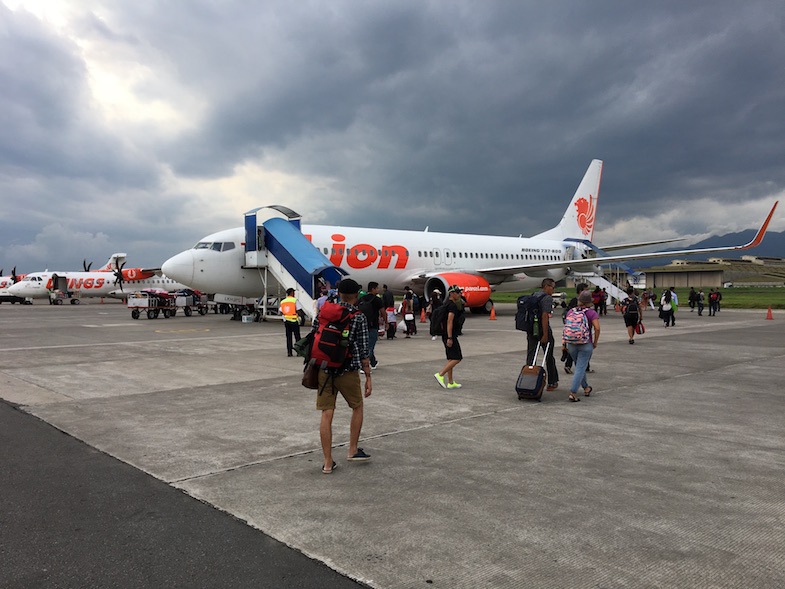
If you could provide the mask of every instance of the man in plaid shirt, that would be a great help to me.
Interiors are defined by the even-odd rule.
[[[368,331],[366,316],[356,308],[360,287],[358,283],[351,279],[342,279],[338,287],[339,303],[356,313],[349,324],[349,342],[351,357],[348,367],[338,375],[323,371],[319,372],[319,386],[317,398],[317,409],[322,411],[320,427],[320,438],[324,456],[323,474],[331,474],[337,466],[332,457],[332,422],[336,403],[337,393],[340,392],[352,410],[350,425],[350,440],[347,461],[366,461],[371,458],[358,445],[363,419],[363,397],[369,397],[372,391]],[[364,389],[361,385],[359,373],[361,369],[365,375]]]

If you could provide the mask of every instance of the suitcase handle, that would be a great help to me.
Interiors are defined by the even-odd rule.
[[[537,357],[539,353],[540,349],[540,342],[538,341],[534,356],[532,360],[532,366],[537,365]],[[550,346],[550,341],[546,345],[541,366],[545,368],[547,356]]]

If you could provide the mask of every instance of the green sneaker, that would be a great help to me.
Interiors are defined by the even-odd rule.
[[[455,382],[451,383],[448,383],[447,386],[448,389],[457,389],[462,387],[463,386],[459,383]]]
[[[441,374],[435,372],[434,377],[442,388],[448,388],[448,385],[445,383],[444,378]]]

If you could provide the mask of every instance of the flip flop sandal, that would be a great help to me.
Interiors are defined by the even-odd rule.
[[[584,390],[584,396],[589,397],[593,391],[593,387],[589,386],[588,388]]]
[[[570,394],[567,399],[571,402],[579,402],[580,400],[575,394],[571,393]]]
[[[333,471],[337,468],[337,464],[333,461],[332,466],[332,468],[328,470],[323,465],[320,471],[324,474],[332,474]]]

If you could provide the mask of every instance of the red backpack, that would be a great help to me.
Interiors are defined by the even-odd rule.
[[[325,302],[319,313],[318,319],[319,323],[314,335],[313,344],[311,350],[311,362],[323,369],[331,369],[335,371],[347,367],[351,358],[351,347],[349,343],[349,333],[351,320],[361,311],[355,310],[353,311],[342,305],[330,302]]]

